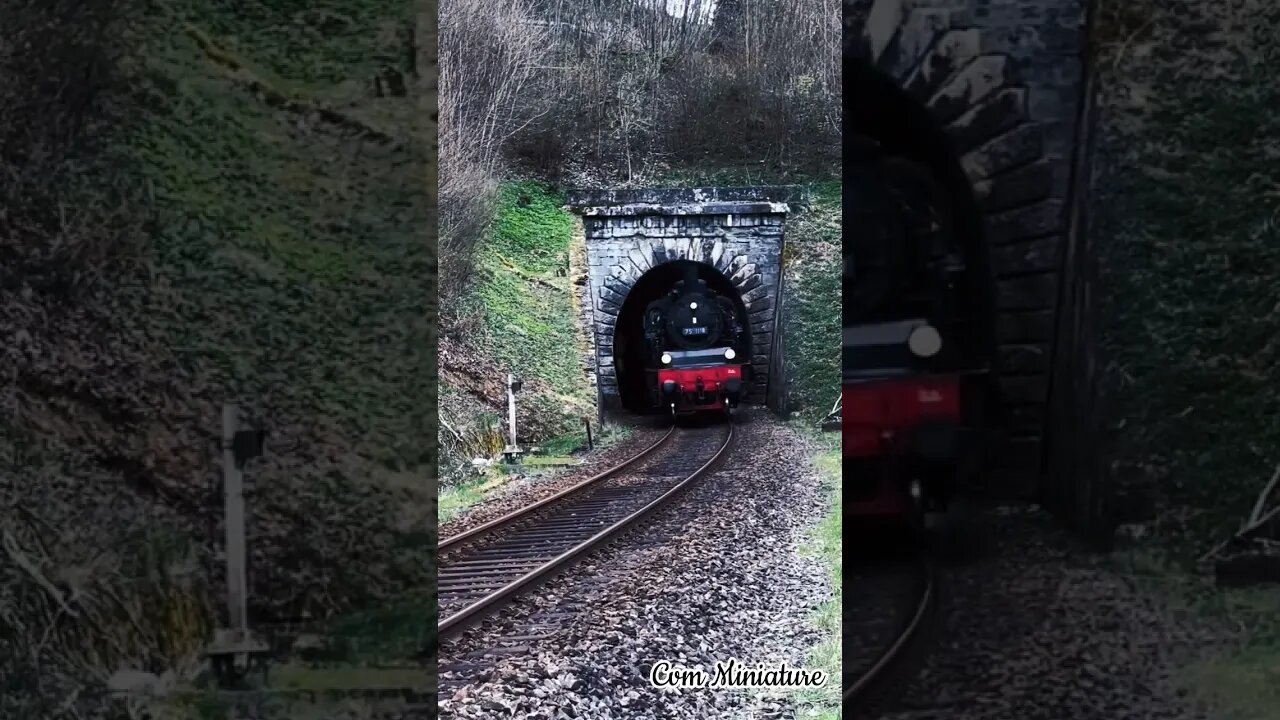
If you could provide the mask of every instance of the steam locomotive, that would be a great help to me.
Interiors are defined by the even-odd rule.
[[[739,358],[745,346],[745,328],[732,300],[708,287],[706,281],[698,278],[696,265],[690,264],[684,271],[683,279],[674,283],[665,295],[646,306],[643,325],[648,356],[647,367],[652,403],[678,416],[710,411],[728,414],[741,402],[750,367]]]
[[[841,402],[846,510],[857,516],[919,519],[925,512],[945,510],[955,491],[981,471],[987,442],[988,410],[994,398],[990,371],[993,349],[985,259],[957,225],[953,194],[945,189],[933,169],[909,159],[893,156],[873,148],[847,173],[844,226],[850,235],[844,260],[843,384]]]

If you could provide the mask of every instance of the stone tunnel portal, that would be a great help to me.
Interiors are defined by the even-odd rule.
[[[1083,94],[1086,4],[1080,0],[1003,0],[999,2],[959,2],[955,0],[849,0],[846,4],[845,59],[846,147],[854,134],[867,137],[905,159],[928,168],[928,174],[949,192],[954,236],[971,247],[970,263],[985,254],[990,279],[988,297],[973,296],[989,306],[996,378],[1002,401],[1002,447],[986,480],[992,493],[1008,498],[1035,498],[1046,463],[1050,389],[1057,349],[1058,313],[1069,236],[1076,231],[1068,211],[1075,199],[1073,178]]]
[[[648,304],[664,295],[674,283],[682,279],[687,267],[696,267],[699,279],[706,281],[708,289],[732,300],[740,318],[747,318],[746,307],[738,290],[731,281],[715,268],[707,264],[685,260],[678,260],[660,265],[643,274],[628,293],[622,305],[614,328],[613,355],[621,403],[624,410],[637,414],[650,414],[661,409],[651,404],[646,371],[646,350],[644,344],[643,317]],[[748,332],[733,341],[735,352],[742,358],[752,358],[750,336]]]
[[[582,215],[587,258],[585,321],[595,341],[587,370],[597,386],[601,419],[625,422],[636,406],[642,376],[635,372],[638,351],[628,328],[638,326],[639,317],[659,286],[692,263],[713,288],[723,291],[739,305],[747,335],[740,357],[751,368],[743,403],[779,408],[786,379],[778,328],[783,281],[784,224],[792,205],[804,202],[800,186],[753,186],[733,188],[661,188],[570,191],[567,205]]]

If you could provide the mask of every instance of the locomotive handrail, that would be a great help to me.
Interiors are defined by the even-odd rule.
[[[928,372],[921,372],[908,369],[893,369],[870,371],[880,374],[862,377],[845,374],[842,385],[850,385],[865,384],[908,377],[926,380],[960,376],[965,377],[988,375],[993,371],[989,368],[980,368],[967,370]]]

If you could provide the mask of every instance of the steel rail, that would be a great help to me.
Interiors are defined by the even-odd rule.
[[[935,570],[929,561],[922,559],[920,563],[920,570],[924,579],[923,588],[919,594],[914,613],[911,619],[899,633],[894,641],[880,656],[870,669],[861,674],[859,678],[844,690],[842,698],[842,707],[851,708],[853,700],[865,695],[873,685],[884,676],[891,665],[903,655],[911,640],[916,637],[935,599]]]
[[[600,481],[608,478],[633,465],[667,442],[673,435],[676,428],[674,424],[663,436],[642,451],[622,462],[544,499],[468,530],[439,541],[437,548],[438,553],[467,540],[476,538],[510,524],[531,514],[542,507],[571,495]]]
[[[579,557],[596,549],[647,517],[682,491],[724,455],[734,436],[733,424],[729,424],[724,440],[713,456],[690,474],[653,500],[604,529],[540,565],[500,588],[439,621],[437,631],[439,638],[445,639],[470,626],[478,619],[490,613],[529,587],[558,573]]]

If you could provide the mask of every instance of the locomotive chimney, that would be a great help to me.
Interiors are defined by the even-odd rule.
[[[696,264],[690,263],[685,267],[684,278],[684,290],[687,292],[692,292],[697,290],[699,286],[698,279],[698,270]]]

